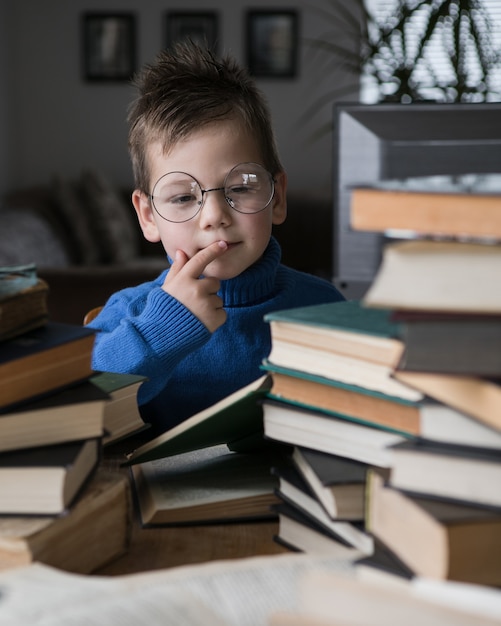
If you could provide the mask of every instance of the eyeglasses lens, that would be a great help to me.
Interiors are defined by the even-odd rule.
[[[264,209],[270,203],[273,193],[273,182],[269,173],[263,168],[256,164],[243,164],[237,166],[231,170],[226,179],[225,184],[225,194],[231,206],[236,210],[243,213],[255,213]]]

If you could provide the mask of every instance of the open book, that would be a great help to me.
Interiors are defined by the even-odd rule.
[[[391,625],[414,624],[495,625],[501,618],[501,594],[499,590],[480,586],[423,579],[394,588],[389,584],[364,581],[357,575],[352,561],[321,556],[314,557],[301,554],[284,555],[220,561],[200,565],[186,566],[117,577],[93,577],[71,574],[40,564],[17,568],[0,574],[0,611],[2,623],[14,626],[19,624],[65,626],[69,623],[102,626],[119,623],[123,625],[147,623],[151,626],[163,626],[167,623],[179,626],[265,626],[282,624],[311,625],[315,618],[329,624],[344,623],[370,625],[380,624]],[[426,620],[434,613],[438,618],[453,617],[448,621]]]
[[[279,501],[274,492],[279,482],[270,470],[272,460],[265,454],[243,454],[229,451],[225,443],[147,462],[134,464],[131,468],[135,495],[143,526],[159,525],[238,521],[276,517],[269,507]],[[278,457],[272,461],[278,463]]]
[[[233,449],[240,448],[239,441],[244,448],[246,441],[251,441],[255,437],[261,437],[263,430],[263,414],[259,400],[264,397],[271,386],[271,377],[263,376],[224,398],[215,404],[196,414],[133,451],[128,457],[126,464],[140,463],[211,446],[221,444],[226,444]]]

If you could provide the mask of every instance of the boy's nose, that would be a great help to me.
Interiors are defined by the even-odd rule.
[[[203,190],[203,204],[199,215],[200,225],[201,228],[214,227],[218,227],[222,225],[227,225],[231,223],[231,209],[226,200],[224,194],[224,187],[220,187]]]

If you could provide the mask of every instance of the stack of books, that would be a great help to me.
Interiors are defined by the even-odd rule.
[[[388,200],[389,181],[380,189],[353,191],[357,199],[355,224],[362,225],[361,214],[374,216],[369,228],[391,235],[384,246],[381,266],[363,301],[330,304],[269,314],[273,348],[263,366],[273,377],[272,389],[264,405],[264,432],[274,439],[367,465],[364,529],[374,540],[374,564],[381,551],[394,557],[395,571],[496,586],[501,585],[501,492],[497,483],[501,475],[501,274],[501,196],[491,187],[499,177],[487,178],[487,190],[481,191],[471,181],[447,179],[442,189],[427,195],[421,190],[436,181],[412,181],[405,194],[399,188],[398,204],[378,213],[369,206],[379,192]],[[467,195],[470,212],[461,209],[460,232],[447,221],[454,218],[454,202]]]
[[[127,481],[100,468],[103,444],[115,441],[131,428],[131,418],[137,410],[137,389],[143,378],[125,377],[94,372],[90,365],[95,332],[82,326],[52,322],[37,313],[30,316],[34,288],[38,293],[36,311],[46,310],[40,298],[40,286],[35,277],[33,289],[25,284],[26,275],[12,279],[14,272],[4,272],[10,291],[9,308],[14,301],[25,315],[19,316],[17,329],[10,316],[8,336],[0,342],[0,569],[24,564],[36,560],[77,572],[88,573],[124,551],[127,539],[129,511]],[[122,407],[130,406],[125,422],[113,416]],[[26,323],[30,318],[39,320],[33,325]]]
[[[382,264],[363,302],[368,307],[388,308],[401,325],[405,349],[393,377],[451,411],[452,418],[440,443],[426,438],[401,443],[393,447],[391,473],[386,481],[376,474],[370,478],[367,524],[371,531],[417,574],[497,586],[501,584],[501,493],[497,487],[501,471],[501,292],[499,285],[501,270],[501,177],[497,174],[450,177],[417,178],[404,181],[386,181],[378,189],[366,190],[374,198],[398,199],[401,205],[399,218],[395,207],[382,212],[377,230],[391,234],[383,250]],[[354,190],[353,220],[362,229],[361,215],[372,210],[371,199],[361,202],[360,191]],[[410,229],[402,239],[402,228]],[[456,436],[462,429],[464,437]]]
[[[271,508],[278,514],[279,524],[279,531],[275,538],[277,542],[294,551],[300,551],[315,555],[331,555],[337,558],[353,560],[373,553],[373,539],[364,530],[364,495],[367,469],[365,465],[310,449],[297,446],[292,451],[293,466],[272,469],[279,479],[279,485],[275,491],[281,502]]]
[[[0,361],[0,451],[5,452],[22,447],[31,447],[102,436],[105,444],[112,443],[125,436],[146,427],[139,413],[137,402],[137,392],[145,377],[96,372],[91,369],[91,356],[94,339],[94,331],[82,326],[49,321],[43,326],[1,342]]]
[[[264,433],[268,438],[292,445],[296,489],[293,493],[288,484],[294,482],[290,475],[281,477],[279,493],[283,503],[279,509],[279,531],[277,540],[293,549],[311,552],[339,551],[343,546],[364,555],[372,554],[375,544],[365,528],[365,493],[369,469],[376,467],[383,471],[390,466],[390,454],[386,446],[411,438],[419,426],[422,395],[391,379],[391,373],[404,349],[395,327],[385,312],[367,309],[357,302],[342,302],[303,307],[271,313],[265,319],[270,325],[272,348],[262,367],[272,376],[272,386],[263,404]]]

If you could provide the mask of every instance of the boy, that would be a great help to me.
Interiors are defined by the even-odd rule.
[[[270,350],[270,333],[262,317],[269,311],[345,299],[330,282],[281,266],[279,245],[271,235],[272,225],[282,224],[286,217],[286,176],[278,156],[267,106],[260,92],[244,70],[230,58],[218,60],[210,52],[192,44],[180,44],[170,52],[162,52],[153,66],[146,66],[135,81],[140,93],[129,113],[129,147],[136,184],[132,199],[143,234],[151,242],[161,241],[171,264],[156,280],[114,294],[90,326],[98,330],[92,364],[96,370],[144,374],[149,379],[140,388],[139,401],[143,417],[157,435],[262,375],[259,366]]]

